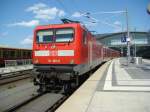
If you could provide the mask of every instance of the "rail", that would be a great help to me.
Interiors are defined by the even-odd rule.
[[[42,93],[36,94],[35,95],[28,99],[12,107],[11,107],[4,111],[2,112],[12,112],[19,111],[22,107],[23,109],[25,105],[26,107],[29,103],[29,106],[31,102],[34,102],[34,104],[37,99],[37,102],[39,98],[47,94],[50,94],[48,93],[44,93],[46,92]],[[54,112],[66,99],[70,96],[64,96],[58,100],[52,105],[48,108],[45,108],[44,112]]]
[[[0,77],[0,85],[2,85],[10,83],[21,80],[26,79],[32,77],[31,73],[32,75],[32,68],[31,70],[27,70],[16,72],[14,72],[10,74],[5,75]]]
[[[60,99],[52,106],[47,110],[44,112],[54,112],[66,99],[70,96],[65,96]]]
[[[39,94],[38,94],[34,96],[29,99],[26,100],[21,103],[10,108],[4,111],[5,112],[11,112],[15,111],[29,103],[34,100],[38,98],[43,95],[45,94],[43,93]]]

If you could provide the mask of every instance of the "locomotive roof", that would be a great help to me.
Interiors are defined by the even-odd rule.
[[[67,23],[63,24],[65,23],[61,23],[59,24],[52,24],[44,25],[40,25],[36,26],[36,29],[41,29],[51,27],[55,27],[53,28],[57,27],[55,28],[60,27],[71,27],[79,25],[80,26],[86,30],[88,31],[89,30],[85,27],[86,26],[80,23]]]
[[[65,23],[61,23],[59,24],[49,24],[43,25],[39,25],[36,27],[47,26],[69,26],[72,25],[70,26],[75,25],[79,25],[81,23],[67,23],[63,24]]]
[[[55,27],[53,28],[57,27],[56,28],[60,26],[61,27],[68,27],[75,26],[79,25],[80,26],[87,31],[91,32],[86,28],[87,27],[83,24],[79,23],[61,23],[59,24],[52,24],[44,25],[40,25],[36,26],[35,30],[36,29],[41,29],[51,27]]]

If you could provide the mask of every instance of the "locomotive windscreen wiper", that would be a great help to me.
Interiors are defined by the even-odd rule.
[[[68,42],[68,46],[70,43],[70,39]]]

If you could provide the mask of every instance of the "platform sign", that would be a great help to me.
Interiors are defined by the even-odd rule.
[[[122,43],[127,42],[127,37],[123,36],[125,37],[121,37],[121,42],[124,42]]]

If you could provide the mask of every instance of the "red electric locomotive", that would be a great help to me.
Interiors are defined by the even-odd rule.
[[[34,67],[37,73],[34,80],[35,84],[39,84],[40,86],[39,90],[44,91],[50,88],[60,87],[60,85],[63,85],[64,92],[65,91],[69,89],[71,85],[78,85],[80,76],[97,66],[105,60],[106,62],[106,56],[109,51],[109,49],[105,47],[103,50],[103,46],[100,43],[96,41],[96,39],[84,26],[79,23],[67,23],[65,24],[46,25],[44,26],[37,26],[34,32],[33,47],[33,61]],[[112,53],[114,57],[118,56],[118,52],[115,51]],[[112,58],[110,54],[109,60],[111,58]]]

